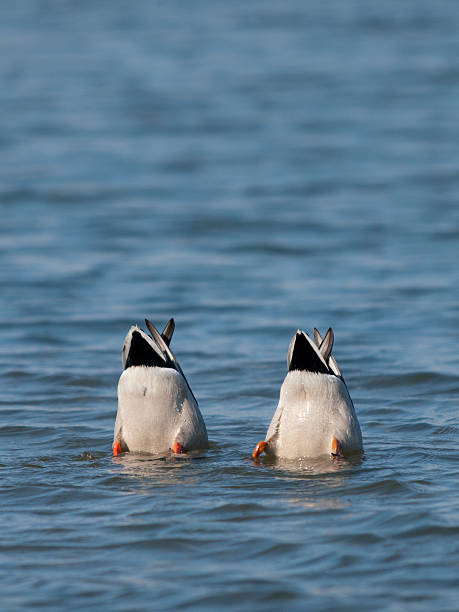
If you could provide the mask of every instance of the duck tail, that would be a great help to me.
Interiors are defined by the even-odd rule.
[[[292,339],[289,348],[287,360],[288,370],[291,371],[296,370],[327,374],[332,373],[320,350],[304,331],[298,330]]]

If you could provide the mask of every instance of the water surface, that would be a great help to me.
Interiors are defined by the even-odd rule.
[[[74,606],[102,610],[190,609],[273,610],[457,610],[459,563],[458,427],[459,179],[459,16],[455,3],[286,2],[121,2],[3,3],[0,9],[0,155],[0,339],[0,438],[3,452],[0,458],[0,581],[2,606],[7,610]],[[209,432],[211,448],[197,458],[111,457],[122,340],[130,325],[148,317],[159,326],[174,315],[177,325],[173,346],[201,407]],[[296,330],[331,327],[335,330],[335,355],[345,377],[361,423],[366,453],[360,461],[304,460],[297,465],[250,461],[251,448],[263,437],[276,406],[290,338]]]

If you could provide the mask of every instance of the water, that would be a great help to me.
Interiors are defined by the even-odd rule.
[[[457,610],[459,563],[458,426],[459,174],[459,14],[455,2],[239,2],[32,2],[2,3],[0,10],[0,214],[1,357],[0,472],[0,590],[3,609],[83,607],[87,609],[283,610]],[[111,457],[122,341],[129,326],[147,316],[159,326],[173,315],[178,326],[172,344],[197,398],[208,427],[212,447],[199,458],[162,461],[133,456]],[[366,450],[362,460],[334,462],[326,458],[294,465],[250,462],[250,451],[264,435],[277,403],[289,340],[297,328],[325,330],[331,324],[335,332],[335,354],[357,408]]]

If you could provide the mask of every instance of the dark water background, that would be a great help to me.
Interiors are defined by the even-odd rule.
[[[459,593],[458,345],[459,311],[459,14],[457,2],[278,1],[64,2],[2,2],[0,6],[0,444],[0,606],[5,609],[192,610],[457,610]],[[165,461],[129,456],[113,460],[111,450],[122,342],[128,326],[148,316],[160,326],[173,314],[177,324],[173,345],[201,406],[213,445],[200,459]],[[294,465],[251,464],[249,453],[265,432],[277,402],[289,340],[296,329],[331,326],[335,329],[335,355],[345,376],[361,422],[366,452],[363,461],[334,463],[326,459]]]

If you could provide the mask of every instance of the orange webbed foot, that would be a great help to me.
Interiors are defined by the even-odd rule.
[[[331,453],[333,457],[343,457],[342,445],[336,437],[333,437],[332,442],[332,449]]]
[[[252,454],[252,458],[254,459],[258,459],[258,458],[265,450],[268,444],[266,441],[260,441],[256,446]]]
[[[180,454],[184,453],[184,450],[180,443],[179,443],[176,441],[175,441],[172,447],[172,451],[176,454]]]

